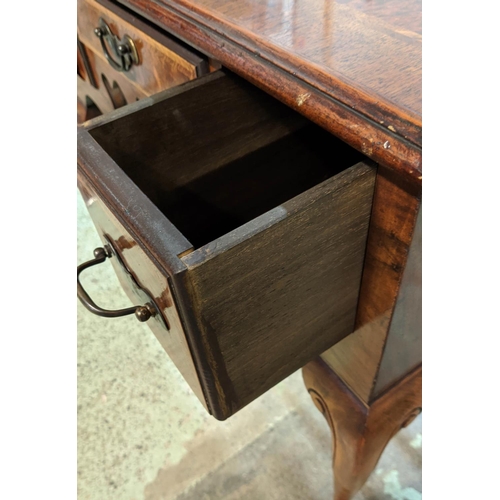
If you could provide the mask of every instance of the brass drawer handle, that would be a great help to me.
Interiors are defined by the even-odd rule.
[[[140,322],[146,322],[155,312],[150,309],[151,305],[147,304],[143,306],[134,306],[129,308],[117,310],[105,310],[96,305],[84,289],[79,280],[79,276],[81,272],[88,268],[104,262],[107,257],[111,257],[112,255],[111,249],[106,244],[104,248],[100,247],[94,250],[94,259],[81,264],[77,268],[77,295],[82,304],[91,312],[102,317],[113,318],[134,314]]]
[[[104,19],[100,18],[99,21],[99,25],[94,31],[95,35],[100,39],[103,52],[110,65],[116,70],[121,72],[125,72],[129,71],[133,64],[138,64],[139,62],[138,52],[132,39],[126,34],[122,40],[112,32],[109,26]],[[108,51],[107,44],[110,47],[114,57]]]

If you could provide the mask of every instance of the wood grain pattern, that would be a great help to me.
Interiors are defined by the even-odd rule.
[[[405,2],[404,11],[396,0],[378,1],[376,9],[364,9],[361,2],[310,0],[306,2],[295,2],[289,5],[282,1],[257,3],[250,0],[231,2],[220,0],[159,0],[163,4],[177,8],[184,13],[188,9],[204,20],[210,20],[224,28],[229,38],[235,39],[239,36],[253,42],[260,50],[260,56],[283,65],[285,58],[290,66],[298,67],[301,61],[307,61],[310,69],[300,67],[303,77],[319,79],[330,88],[332,95],[352,107],[361,107],[368,112],[369,100],[376,96],[379,100],[378,107],[388,110],[398,108],[398,122],[405,116],[408,128],[421,123],[421,5],[419,0]],[[398,14],[399,25],[394,26],[394,13]]]
[[[86,71],[79,71],[77,78],[77,98],[84,107],[88,97],[95,103],[101,113],[107,113],[118,107],[135,101],[141,99],[147,95],[144,92],[134,85],[120,73],[115,71],[106,63],[97,57],[90,49],[86,48],[85,52],[89,68],[92,73],[94,85],[91,82]],[[112,90],[114,86],[125,99],[121,102],[113,102],[112,96],[106,87],[105,83],[106,79]],[[89,116],[85,113],[81,122],[94,117],[95,116]]]
[[[224,419],[246,405],[306,363],[317,352],[321,352],[353,331],[372,196],[375,170],[367,165],[360,163],[288,202],[282,204],[273,212],[261,217],[261,224],[266,225],[269,215],[276,218],[269,227],[256,233],[245,234],[250,228],[243,227],[211,245],[182,257],[188,269],[181,277],[194,306],[193,318],[202,337],[213,351],[221,351],[221,359],[215,358],[213,367],[222,386],[222,393],[218,394],[220,406],[217,416]]]
[[[183,47],[161,32],[153,29],[139,18],[107,0],[78,0],[78,31],[79,37],[109,68],[107,73],[117,74],[126,79],[143,94],[150,95],[192,79],[209,71],[206,59]],[[139,65],[134,65],[129,71],[120,73],[111,68],[105,58],[99,38],[95,37],[94,30],[98,25],[101,17],[108,23],[113,33],[121,38],[125,35],[129,35],[133,39],[139,54]]]
[[[235,193],[246,205],[259,198],[259,189],[251,185],[245,192],[243,170],[234,178],[224,170],[233,162],[246,162],[250,172],[253,154],[263,154],[266,147],[280,149],[279,140],[289,141],[291,129],[265,139],[275,122],[259,118],[251,128],[258,130],[243,153],[220,147],[219,126],[227,136],[236,122],[223,122],[226,108],[212,129],[216,141],[207,140],[194,109],[176,122],[172,113],[168,127],[160,121],[167,108],[162,108],[152,130],[157,131],[141,158],[141,136],[135,140],[133,123],[126,115],[137,111],[139,129],[148,129],[148,106],[157,106],[158,98],[94,121],[92,135],[103,144],[110,137],[105,148],[118,164],[95,149],[90,136],[85,139],[92,148],[81,154],[88,174],[100,187],[100,194],[147,253],[154,265],[170,276],[172,290],[209,409],[219,418],[226,418],[306,361],[306,352],[318,349],[322,342],[337,342],[354,324],[357,329],[323,354],[323,360],[308,364],[303,373],[315,403],[324,411],[336,439],[335,470],[336,500],[347,500],[362,486],[391,436],[420,410],[421,368],[404,377],[420,363],[420,267],[422,151],[421,84],[421,0],[400,3],[395,0],[312,0],[308,2],[196,0],[118,0],[221,63],[379,163],[363,278],[355,320],[351,308],[336,313],[329,299],[352,300],[355,286],[339,299],[335,279],[344,272],[341,246],[315,245],[315,238],[327,235],[334,242],[339,228],[350,219],[337,220],[324,195],[313,198],[326,184],[300,196],[298,205],[285,201],[252,221],[222,222],[239,209],[216,190],[219,181],[236,182]],[[181,177],[178,188],[187,188],[175,202],[164,201],[174,179]],[[120,172],[122,165],[150,199],[138,195]],[[180,150],[164,151],[168,129],[173,132]],[[190,191],[220,211],[214,212],[193,204]],[[197,132],[188,137],[196,146],[186,154],[184,134],[189,129]],[[332,277],[317,290],[313,288],[325,271]],[[101,179],[95,161],[106,166]],[[174,228],[161,212],[176,218]],[[295,130],[300,136],[307,127],[300,124]],[[198,226],[189,222],[201,212]],[[206,100],[217,99],[217,92],[207,94]],[[130,200],[140,211],[130,213]],[[157,176],[170,168],[172,176]],[[234,290],[243,290],[243,302]],[[120,179],[118,185],[111,182],[113,175]],[[244,209],[244,220],[252,212]],[[285,244],[289,232],[295,236]],[[275,340],[284,339],[276,349]],[[295,175],[293,161],[289,172]]]
[[[182,92],[158,94],[155,106],[146,105],[142,110],[135,108],[129,115],[92,129],[91,133],[107,152],[153,201],[161,206],[167,203],[165,193],[184,186],[253,151],[268,144],[307,124],[304,119],[272,98],[238,78],[229,78],[220,72],[203,77],[195,83],[182,87]]]
[[[421,194],[398,184],[396,179],[384,167],[379,167],[375,189],[365,263],[360,293],[356,323],[356,331],[350,336],[324,353],[323,358],[360,398],[368,404],[371,400],[391,322],[398,297],[411,243],[414,237]],[[410,355],[411,362],[403,369],[403,357],[400,361],[394,360],[398,365],[399,378],[416,365],[414,356]],[[414,336],[415,345],[407,346],[419,354],[418,342]],[[418,326],[413,325],[408,327],[419,336]],[[398,377],[389,382],[396,383]]]
[[[351,500],[361,488],[375,467],[383,451],[390,440],[400,429],[407,426],[421,412],[422,402],[421,380],[422,376],[421,367],[417,368],[397,385],[379,397],[368,406],[356,397],[342,381],[320,358],[306,365],[303,370],[304,382],[315,404],[325,417],[331,429],[334,449],[333,464],[334,486],[334,500]]]
[[[220,0],[164,0],[158,3],[147,0],[122,0],[129,6],[157,24],[171,31],[180,38],[219,60],[226,66],[336,135],[358,150],[419,185],[421,178],[421,115],[420,109],[421,47],[420,34],[410,31],[416,27],[413,18],[421,16],[418,2],[411,2],[407,11],[402,10],[392,1],[387,1],[379,11],[368,14],[349,4],[344,5],[324,0],[294,4],[288,8],[281,2],[224,2]],[[388,22],[392,11],[397,18],[395,26]],[[409,20],[407,30],[400,27]]]
[[[124,96],[127,104],[134,102],[149,95],[137,86],[132,84],[122,73],[116,71],[106,62],[89,50],[89,59],[97,79],[100,91],[103,91],[103,76],[105,76],[111,85],[116,82]]]
[[[302,118],[292,119],[290,110],[229,72],[209,75],[95,119],[79,131],[79,166],[133,239],[148,249],[153,261],[171,277],[175,299],[210,410],[218,419],[225,419],[353,330],[376,171],[374,167],[359,162],[359,154],[337,139],[311,124],[305,126]],[[181,219],[185,209],[197,218]]]
[[[402,377],[410,370],[422,363],[422,230],[422,211],[420,207],[402,279],[398,296],[387,337],[373,394],[373,398],[380,394]]]
[[[390,321],[390,313],[386,312],[370,322],[358,328],[350,335],[321,354],[321,357],[359,398],[366,403],[370,401],[373,388],[376,378]]]

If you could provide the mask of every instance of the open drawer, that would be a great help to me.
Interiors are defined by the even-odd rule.
[[[126,106],[90,121],[78,131],[78,177],[80,189],[123,287],[138,306],[137,316],[148,324],[206,408],[219,420],[228,417],[353,331],[375,179],[375,168],[362,155],[268,95],[234,75],[220,71]],[[101,252],[100,262],[107,259]]]

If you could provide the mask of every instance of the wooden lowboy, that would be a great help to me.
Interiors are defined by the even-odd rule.
[[[304,364],[305,383],[315,403],[327,418],[337,442],[334,460],[335,500],[349,499],[362,486],[391,436],[412,420],[421,409],[421,129],[421,14],[419,1],[366,3],[356,0],[293,2],[228,2],[221,0],[127,0],[111,2],[85,0],[79,12],[79,38],[102,66],[108,63],[98,36],[88,33],[103,6],[116,16],[108,22],[121,43],[126,35],[123,25],[134,17],[149,34],[156,30],[190,55],[193,72],[182,81],[160,87],[149,86],[141,71],[168,74],[170,63],[149,51],[131,69],[118,71],[114,80],[128,98],[112,100],[106,111],[119,108],[86,122],[79,130],[79,184],[106,248],[99,261],[111,260],[141,319],[146,321],[208,411],[223,420]],[[79,61],[79,75],[92,66]],[[90,107],[81,119],[96,115]],[[89,99],[98,106],[101,93]]]

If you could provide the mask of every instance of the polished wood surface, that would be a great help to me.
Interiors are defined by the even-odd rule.
[[[422,363],[422,209],[420,205],[412,239],[401,282],[398,296],[387,337],[373,394],[376,397],[401,378],[410,370]]]
[[[320,359],[310,363],[303,368],[304,381],[312,399],[327,421],[331,429],[334,452],[333,456],[334,500],[351,500],[361,488],[371,474],[390,439],[402,428],[410,424],[421,411],[422,401],[422,391],[421,387],[422,371],[419,366],[395,386],[378,397],[369,406],[362,402],[325,363]]]
[[[88,120],[113,109],[112,103],[108,94],[99,88],[100,82],[94,63],[95,59],[93,54],[78,38],[77,43],[77,92],[78,114],[78,123]]]
[[[407,0],[403,6],[396,0],[379,0],[372,2],[337,0],[309,0],[305,2],[270,1],[260,2],[249,0],[230,2],[223,0],[172,1],[160,0],[159,3],[188,8],[204,19],[210,18],[230,29],[228,36],[245,35],[252,38],[254,43],[269,52],[269,58],[274,57],[274,62],[287,57],[290,65],[296,67],[303,61],[308,61],[310,68],[303,68],[303,75],[316,80],[324,79],[330,89],[331,95],[363,112],[369,111],[368,105],[379,99],[378,107],[394,108],[398,114],[397,119],[401,120],[401,111],[406,110],[408,122],[421,126],[421,0]]]
[[[118,87],[123,95],[126,104],[134,102],[147,96],[147,93],[137,86],[132,84],[129,79],[124,76],[123,73],[118,72],[111,68],[109,64],[100,57],[95,55],[92,51],[89,51],[91,63],[94,69],[100,90],[102,91],[106,81],[112,86]],[[113,109],[121,106],[114,106]],[[106,90],[108,94],[110,93]]]
[[[149,0],[121,0],[148,18],[172,31],[177,36],[220,61],[226,66],[265,90],[369,156],[417,184],[421,182],[421,64],[420,5],[418,1],[406,2],[404,8],[394,0],[380,1],[368,8],[363,2],[315,0],[308,2],[254,2],[250,0],[227,2],[220,0],[162,0],[154,3]]]
[[[158,30],[151,27],[142,20],[113,3],[106,0],[78,0],[78,36],[108,68],[107,73],[116,74],[123,79],[127,79],[141,94],[150,95],[192,79],[208,72],[208,64],[206,59],[182,46]],[[113,33],[121,38],[126,35],[130,36],[136,46],[139,56],[139,65],[133,65],[129,71],[119,72],[113,69],[106,60],[99,38],[95,36],[94,30],[98,25],[101,17],[107,22]]]
[[[412,287],[412,297],[418,301],[411,305],[406,301],[406,309],[413,312],[409,315],[399,314],[398,328],[390,327],[396,308],[405,307],[396,305],[407,292],[402,282],[411,246],[418,252],[419,238],[418,214],[421,204],[421,192],[412,190],[408,185],[399,185],[400,179],[395,178],[386,168],[379,167],[375,189],[368,241],[356,322],[356,332],[324,353],[322,357],[362,400],[368,403],[372,400],[383,356],[385,356],[385,384],[390,385],[395,383],[421,361],[421,325],[419,317],[418,297],[421,292],[421,282],[418,275],[418,255],[413,266]],[[384,354],[385,347],[406,330],[405,340],[394,343],[409,352],[398,354],[397,349],[391,349]]]
[[[175,298],[211,411],[219,419],[227,418],[353,330],[376,173],[375,166],[360,161],[361,155],[234,74],[219,72],[143,100],[87,123],[79,138],[79,168],[93,182],[100,196],[127,226],[133,238],[148,248],[172,280]]]
[[[420,410],[421,360],[421,192],[422,168],[421,53],[421,2],[417,0],[402,3],[391,0],[312,0],[308,2],[271,2],[208,0],[117,0],[236,73],[379,163],[364,267],[355,321],[355,331],[323,353],[322,358],[304,368],[305,382],[318,406],[325,414],[336,438],[335,472],[336,500],[349,500],[366,479],[391,436]],[[191,216],[176,221],[182,232],[163,219],[148,216],[147,201],[121,186],[122,194],[116,197],[116,190],[94,177],[100,195],[164,274],[174,274],[171,284],[189,346],[208,405],[218,418],[225,418],[280,379],[267,372],[254,370],[247,381],[246,368],[273,363],[272,357],[294,358],[291,350],[296,339],[284,344],[281,354],[269,343],[272,336],[261,336],[257,321],[240,340],[226,333],[218,337],[213,327],[224,313],[216,302],[198,300],[211,293],[223,304],[235,304],[234,293],[224,296],[225,281],[220,276],[221,262],[231,252],[234,229],[228,233],[232,238],[208,233],[200,236]],[[145,177],[154,170],[154,158],[164,143],[158,123],[149,130],[158,131],[149,145],[146,169],[134,152],[132,133],[116,147],[113,156],[120,165],[128,163],[142,187],[158,206],[168,183]],[[226,159],[239,160],[235,150],[214,147],[209,138],[201,133],[201,141],[191,134],[193,165],[202,152],[209,150],[209,168],[224,167]],[[266,134],[284,132],[261,120],[245,153],[251,152],[253,145],[265,145]],[[204,168],[201,160],[192,177],[189,168],[178,172],[185,184],[202,191],[207,186],[190,184]],[[226,313],[223,327],[232,325],[249,313],[243,308],[238,317]],[[117,165],[109,158],[103,161],[108,179],[117,174]],[[293,217],[287,216],[277,224],[274,218],[265,229],[278,231]],[[95,141],[88,135],[81,141],[89,146],[85,158],[95,155]],[[95,127],[126,116],[114,111],[111,118],[94,119]],[[331,334],[328,324],[316,339],[305,339],[303,343],[320,342]],[[336,224],[331,213],[319,211],[326,223]],[[222,137],[235,124],[220,122]],[[158,102],[154,98],[143,106],[131,105],[134,112]],[[309,309],[321,315],[322,299]],[[294,363],[279,363],[283,375]],[[256,304],[267,289],[260,295],[253,289],[252,298]],[[183,151],[176,152],[179,165],[185,160]],[[256,231],[251,234],[249,249],[253,251]],[[206,243],[217,235],[221,246]],[[211,230],[208,212],[203,224]],[[181,145],[186,129],[176,136]],[[161,234],[174,235],[167,244]],[[261,343],[267,346],[264,353],[257,350]],[[218,127],[211,130],[217,143]],[[302,331],[312,331],[308,322]],[[270,145],[279,137],[268,137]],[[278,284],[288,280],[284,273]],[[164,210],[175,205],[164,203]],[[131,213],[130,207],[142,207]],[[222,224],[213,230],[222,232]]]

